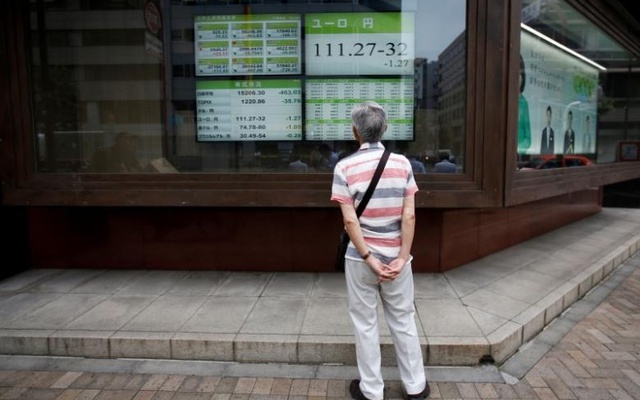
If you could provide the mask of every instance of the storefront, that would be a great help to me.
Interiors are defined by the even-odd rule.
[[[2,37],[0,143],[3,212],[23,217],[5,219],[4,235],[18,228],[28,231],[29,263],[35,267],[82,268],[214,269],[330,272],[341,219],[338,208],[329,202],[333,164],[356,149],[350,130],[349,110],[354,103],[375,99],[386,108],[390,123],[383,144],[411,159],[419,187],[414,269],[419,272],[442,272],[600,211],[603,186],[640,177],[640,22],[630,17],[623,1],[531,0],[235,0],[11,0],[0,3]],[[438,173],[440,158],[448,158],[454,173]]]

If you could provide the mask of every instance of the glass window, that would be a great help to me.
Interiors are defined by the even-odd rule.
[[[408,155],[418,173],[436,172],[435,164],[447,157],[456,172],[463,172],[466,137],[466,0],[358,0],[181,1],[173,0],[72,1],[58,0],[51,2],[32,2],[31,43],[35,133],[38,172],[129,173],[133,172],[282,173],[331,173],[335,162],[357,150],[351,131],[349,111],[356,102],[375,99],[386,108],[390,124],[383,141],[390,150]]]
[[[630,140],[640,140],[639,115],[628,110],[638,110],[640,103],[637,94],[640,90],[639,62],[631,54],[563,0],[524,0],[522,9],[520,67],[520,88],[517,150],[519,165],[523,170],[581,166],[620,161],[620,142]]]

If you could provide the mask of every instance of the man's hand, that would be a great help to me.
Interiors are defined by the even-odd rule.
[[[406,264],[406,260],[402,258],[396,258],[389,264],[384,266],[383,271],[377,276],[379,277],[378,282],[392,281],[396,279],[398,275],[402,272],[402,270]]]

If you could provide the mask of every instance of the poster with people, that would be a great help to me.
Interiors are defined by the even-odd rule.
[[[518,145],[518,154],[594,154],[596,147],[597,96],[599,72],[598,68],[542,35],[536,35],[523,28],[521,35],[520,82]]]

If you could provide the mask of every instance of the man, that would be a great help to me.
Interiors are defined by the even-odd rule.
[[[436,173],[453,173],[457,172],[455,164],[450,161],[450,155],[447,151],[443,151],[438,154],[440,161],[434,165],[434,169]]]
[[[339,161],[334,170],[331,200],[339,203],[346,231],[351,239],[345,258],[345,275],[347,284],[349,315],[354,326],[357,362],[360,379],[352,380],[349,393],[355,400],[382,400],[384,384],[381,372],[381,359],[377,313],[377,297],[379,293],[395,347],[400,374],[406,396],[410,400],[421,400],[429,396],[430,388],[425,376],[422,353],[415,322],[414,291],[411,250],[415,226],[415,194],[418,190],[408,159],[404,155],[391,154],[371,199],[358,221],[356,209],[368,186],[384,150],[380,141],[387,128],[386,113],[380,105],[374,102],[366,102],[354,106],[351,113],[353,136],[360,146],[357,152]]]
[[[410,155],[409,160],[414,174],[421,173],[426,173],[426,168],[424,164],[420,159],[419,155],[416,154],[411,156]]]
[[[546,110],[546,125],[542,132],[541,143],[541,147],[540,154],[554,154],[554,131],[551,127],[552,114],[552,110],[549,105]]]
[[[142,168],[137,158],[137,137],[127,132],[119,132],[116,136],[112,145],[106,148],[97,149],[92,156],[91,162],[89,166],[89,172],[122,173],[130,173],[141,172]]]
[[[308,171],[308,165],[301,160],[301,156],[297,153],[294,153],[291,159],[294,160],[288,164],[288,169],[293,172],[307,173]]]
[[[590,116],[586,114],[585,126],[585,130],[583,140],[583,148],[582,152],[583,154],[587,154],[592,152],[591,147]]]
[[[572,117],[573,119],[572,111],[569,111],[567,117],[567,128],[564,134],[564,139],[563,154],[573,154],[575,151],[575,133],[572,127]]]

